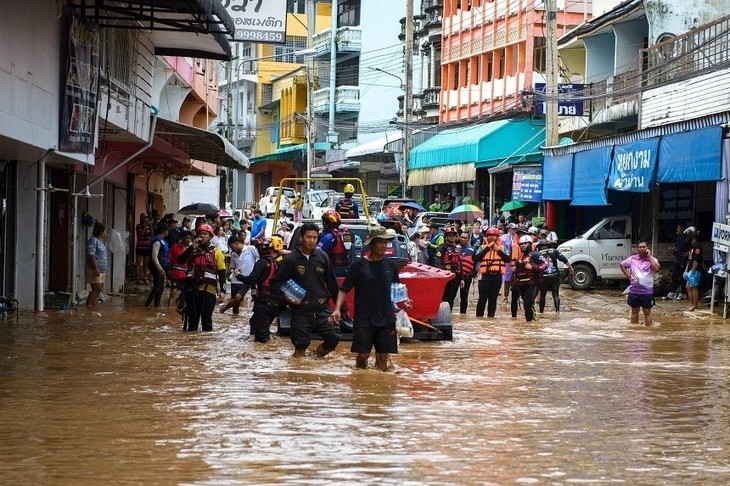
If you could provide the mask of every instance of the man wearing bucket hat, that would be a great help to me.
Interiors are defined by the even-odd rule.
[[[333,323],[339,323],[341,319],[341,308],[345,304],[347,293],[355,288],[355,315],[353,327],[353,337],[351,352],[356,353],[356,367],[366,368],[372,348],[375,347],[375,367],[384,372],[388,367],[388,354],[397,353],[398,338],[395,327],[394,303],[391,298],[391,284],[399,283],[398,268],[393,260],[384,258],[388,242],[395,236],[390,234],[381,226],[375,226],[369,232],[364,242],[365,245],[370,247],[370,252],[352,263],[338,294],[332,317]],[[405,309],[410,309],[410,301],[406,300],[403,305]]]

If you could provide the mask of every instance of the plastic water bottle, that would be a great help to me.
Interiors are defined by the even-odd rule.
[[[408,291],[407,286],[403,283],[398,284],[401,286],[402,292],[402,301],[404,301],[408,300]]]
[[[300,304],[306,293],[305,289],[298,285],[294,280],[290,279],[282,287],[282,291],[289,300],[296,304]]]

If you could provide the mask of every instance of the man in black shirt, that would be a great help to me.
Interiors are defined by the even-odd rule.
[[[295,304],[283,296],[284,301],[291,306],[292,311],[290,339],[295,348],[294,357],[304,357],[311,340],[311,334],[316,332],[323,338],[323,342],[314,352],[321,357],[334,350],[338,344],[341,336],[338,324],[333,324],[328,303],[330,299],[336,300],[338,291],[337,283],[333,267],[326,253],[316,248],[319,229],[314,223],[305,223],[300,228],[301,241],[297,248],[284,258],[271,281],[272,287],[276,294],[281,294],[281,288],[290,278],[306,291],[301,303]]]
[[[376,366],[381,371],[387,371],[389,353],[397,353],[398,339],[395,327],[395,307],[391,297],[391,284],[399,282],[397,266],[393,260],[384,258],[388,242],[394,236],[387,233],[385,228],[376,225],[369,233],[364,243],[370,246],[370,253],[357,259],[351,264],[344,282],[338,294],[332,321],[338,324],[341,319],[340,308],[344,305],[347,293],[355,288],[355,314],[351,352],[357,353],[355,365],[359,368],[366,368],[372,347],[375,346]],[[405,301],[404,308],[410,308],[410,301]]]

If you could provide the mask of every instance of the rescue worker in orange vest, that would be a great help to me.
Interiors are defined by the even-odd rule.
[[[264,343],[270,342],[271,337],[270,327],[273,320],[277,317],[281,304],[277,294],[272,291],[270,281],[277,269],[279,264],[283,258],[283,241],[278,235],[263,240],[258,246],[260,257],[254,265],[252,272],[247,276],[240,274],[236,276],[238,280],[251,287],[252,300],[254,301],[252,317],[249,319],[255,342]]]
[[[336,277],[345,277],[349,263],[349,252],[345,246],[343,237],[340,231],[341,217],[339,213],[333,210],[327,210],[322,214],[323,231],[319,238],[317,248],[325,252],[329,257],[334,268]]]
[[[502,286],[502,278],[510,261],[510,256],[506,251],[499,237],[500,231],[495,227],[489,227],[485,233],[485,239],[482,245],[473,257],[474,261],[479,267],[480,278],[478,285],[478,298],[476,312],[476,317],[483,317],[486,305],[488,317],[494,317],[496,312],[498,295]]]
[[[215,307],[218,287],[221,293],[226,293],[226,268],[223,254],[217,247],[213,247],[210,242],[214,232],[212,227],[206,223],[196,227],[196,236],[191,245],[178,258],[178,263],[187,264],[186,279],[186,289],[184,327],[184,331],[197,331],[200,323],[203,331],[212,331],[212,315]]]
[[[460,234],[461,260],[460,310],[460,314],[466,314],[467,312],[469,291],[476,272],[475,264],[473,259],[476,249],[470,243],[470,237],[469,233],[464,232]]]
[[[538,251],[533,250],[533,238],[528,235],[522,235],[518,242],[520,250],[518,258],[512,260],[512,277],[513,283],[512,290],[511,311],[512,317],[517,317],[518,303],[518,299],[522,297],[526,321],[529,322],[535,319],[535,308],[534,303],[537,290],[542,272],[547,268],[547,263]]]
[[[345,197],[339,200],[335,205],[335,209],[340,215],[342,219],[359,219],[359,208],[356,202],[352,199],[355,191],[353,184],[347,183],[343,190]]]
[[[455,278],[449,281],[446,285],[442,298],[442,302],[448,302],[451,309],[453,310],[454,301],[457,293],[461,285],[461,249],[457,242],[457,230],[452,226],[448,226],[444,228],[445,241],[444,244],[437,248],[435,254],[435,259],[438,263],[440,268],[450,271],[455,274]]]

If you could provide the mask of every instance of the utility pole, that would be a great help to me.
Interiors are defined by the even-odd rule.
[[[314,68],[313,61],[311,66],[308,64],[311,58],[307,58],[305,70],[306,74],[307,90],[306,134],[307,144],[306,177],[311,179],[311,170],[315,158],[313,129],[315,125],[312,105],[313,75]],[[315,34],[316,26],[316,0],[307,0],[307,50],[313,49],[313,38]],[[305,185],[305,189],[311,189],[311,181],[308,180]]]
[[[226,76],[227,80],[226,93],[226,138],[233,143],[232,136],[233,121],[232,114],[233,103],[232,82],[232,73],[233,61],[228,60],[226,67]]]
[[[557,45],[557,0],[546,0],[547,19],[546,24],[546,87],[545,92],[546,102],[545,106],[546,120],[546,146],[556,146],[559,142],[558,109],[558,65],[559,59]]]
[[[407,169],[409,161],[411,136],[411,125],[410,127],[413,101],[413,71],[412,62],[413,58],[414,8],[413,0],[406,0],[405,35],[405,89],[403,118],[404,122],[403,129],[403,159],[400,166],[401,171],[402,197],[406,197],[407,185]]]
[[[337,22],[338,0],[332,0],[331,17],[330,61],[330,79],[328,131],[327,137],[329,144],[334,144],[338,142],[338,135],[335,129],[336,84],[337,58]]]

